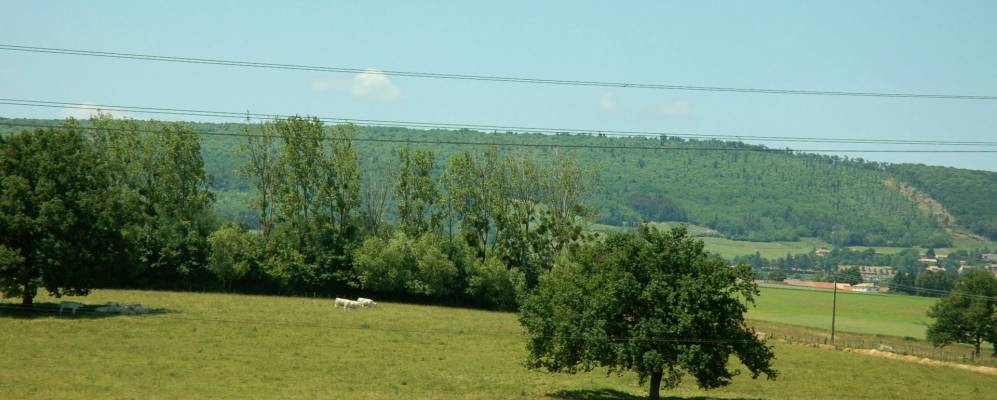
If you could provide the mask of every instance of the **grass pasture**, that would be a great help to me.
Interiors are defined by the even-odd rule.
[[[819,247],[833,247],[832,245],[818,238],[802,238],[796,241],[764,242],[744,241],[725,238],[717,231],[702,226],[687,224],[690,234],[705,242],[706,250],[729,259],[739,256],[751,255],[758,251],[762,257],[772,259],[784,257],[788,254],[801,254],[808,253]],[[588,227],[590,231],[602,233],[626,230],[630,228],[600,224],[593,224]],[[680,224],[679,222],[651,222],[652,225],[660,229],[669,229]]]
[[[772,259],[784,257],[788,254],[800,254],[809,253],[819,247],[833,247],[828,243],[816,238],[802,238],[797,241],[765,242],[757,242],[733,240],[720,237],[705,237],[700,238],[705,244],[706,250],[729,259],[743,255],[750,255],[756,252],[760,253],[762,257]]]
[[[889,335],[902,337],[907,336],[924,339],[927,325],[931,320],[925,313],[938,299],[923,297],[887,294],[874,294],[852,293],[839,291],[837,295],[837,309],[836,326],[837,330],[855,333]],[[809,290],[804,288],[761,286],[761,294],[756,302],[757,307],[752,308],[747,315],[749,319],[775,322],[829,330],[831,323],[832,299],[833,293],[829,290]]]
[[[80,300],[93,305],[105,302],[141,303],[158,311],[150,315],[96,317],[84,310],[79,317],[59,317],[51,313],[0,313],[0,399],[92,398],[113,399],[150,398],[196,398],[481,399],[636,399],[645,393],[633,376],[607,376],[603,371],[570,375],[529,371],[521,365],[526,349],[514,314],[452,308],[386,303],[373,310],[335,310],[330,299],[137,291],[100,290]],[[997,390],[997,380],[989,375],[778,343],[776,367],[782,373],[777,381],[753,380],[742,373],[731,387],[712,391],[700,391],[688,380],[678,389],[664,394],[680,398],[811,399],[853,398],[908,399],[913,390],[921,398],[980,399]],[[774,300],[782,294],[810,294],[766,288],[762,297]],[[40,296],[40,303],[56,301]],[[794,310],[785,307],[772,315]],[[770,307],[767,299],[760,308]]]

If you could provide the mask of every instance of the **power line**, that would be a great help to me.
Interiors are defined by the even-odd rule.
[[[601,145],[587,144],[501,142],[497,141],[485,142],[450,140],[401,139],[355,138],[344,139],[325,137],[321,137],[316,140],[328,141],[345,140],[344,141],[406,144],[447,145],[541,148],[558,148],[604,150],[608,149],[631,150],[688,151],[730,151],[772,153],[923,153],[997,153],[997,150],[897,150],[853,149],[849,150],[831,149],[773,149],[761,147],[697,147],[651,146]],[[77,125],[78,126],[66,126],[0,121],[0,126],[69,129],[98,130],[131,133],[168,134],[173,133],[157,130],[134,128],[121,128]],[[258,134],[195,130],[191,133],[207,136],[235,137],[246,138],[250,137],[259,138],[265,135]]]
[[[902,145],[975,146],[997,147],[997,142],[991,141],[900,140],[882,139],[819,138],[705,134],[693,134],[664,131],[659,132],[532,127],[497,125],[445,123],[361,119],[337,117],[317,117],[320,121],[334,123],[351,123],[370,126],[401,127],[420,129],[454,129],[499,130],[507,132],[561,134],[567,133],[581,135],[636,137],[659,137],[663,136],[705,140],[739,140],[820,143]],[[0,104],[7,105],[54,108],[70,108],[86,110],[129,112],[135,113],[226,118],[247,120],[271,120],[275,118],[288,118],[288,115],[261,113],[243,113],[223,111],[99,104],[82,104],[78,103],[23,99],[0,98]],[[840,149],[835,151],[853,151]]]
[[[297,64],[260,62],[206,58],[200,58],[73,49],[4,44],[0,44],[0,50],[23,52],[67,55],[150,61],[273,69],[355,74],[376,71],[390,76],[403,77],[530,84],[593,87],[632,88],[642,89],[688,91],[791,95],[870,97],[929,99],[960,100],[997,100],[997,95],[984,95],[919,93],[858,91],[814,90],[684,85],[680,84],[662,84],[538,78],[489,75],[460,74],[391,70],[373,70],[368,68],[346,67],[313,66]]]

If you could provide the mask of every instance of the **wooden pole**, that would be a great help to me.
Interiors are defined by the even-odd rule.
[[[831,338],[831,345],[834,346],[835,342],[835,333],[836,311],[836,295],[837,291],[836,278],[836,270],[833,277],[833,281],[834,289],[833,287],[832,308],[832,315]]]

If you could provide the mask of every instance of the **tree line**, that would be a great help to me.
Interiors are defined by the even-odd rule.
[[[504,152],[515,148],[500,143],[548,146],[567,144],[582,146],[606,146],[611,148],[579,148],[574,153],[581,165],[598,167],[600,191],[590,191],[583,201],[594,211],[592,217],[596,222],[619,226],[633,226],[643,221],[683,221],[716,229],[730,239],[760,241],[792,241],[804,237],[818,237],[838,245],[947,247],[952,242],[942,223],[927,215],[894,185],[904,179],[886,165],[841,157],[785,152],[742,143],[711,140],[688,140],[672,137],[637,138],[603,137],[598,135],[536,134],[433,129],[422,130],[393,127],[357,126],[355,146],[363,169],[382,171],[364,178],[383,186],[388,184],[389,168],[397,162],[397,144],[386,141],[494,142]],[[217,200],[214,207],[224,216],[254,224],[255,218],[250,206],[252,187],[246,177],[235,173],[248,156],[236,150],[245,142],[240,138],[207,135],[203,141],[204,165]],[[246,124],[192,123],[195,131],[240,134]],[[437,159],[446,160],[468,148],[446,143],[432,146]],[[958,209],[967,201],[987,204],[978,197],[936,196],[948,209]],[[547,158],[557,150],[540,146],[533,151]],[[396,198],[389,198],[388,217],[395,220]],[[957,217],[954,223],[968,223],[972,217]],[[930,179],[946,179],[946,173],[938,173]],[[661,147],[673,150],[646,150]]]
[[[441,160],[432,149],[401,146],[395,150],[389,177],[366,171],[353,142],[357,129],[351,125],[326,126],[315,118],[294,117],[241,127],[246,138],[240,150],[245,162],[236,170],[251,185],[253,220],[249,223],[224,218],[213,211],[214,196],[204,166],[201,137],[188,124],[133,121],[103,115],[84,122],[70,120],[60,126],[2,136],[0,215],[0,291],[29,305],[41,287],[55,294],[85,294],[91,287],[120,287],[306,294],[362,290],[393,296],[416,296],[502,308],[514,308],[516,293],[534,284],[556,257],[586,237],[581,223],[593,214],[581,201],[598,185],[594,170],[583,167],[573,153],[556,153],[543,158],[532,151],[504,152],[493,146],[480,152],[465,151]]]
[[[364,177],[366,183],[389,187],[390,168],[397,162],[397,144],[383,141],[457,141],[515,143],[537,146],[564,144],[613,147],[580,149],[574,153],[580,164],[599,168],[599,190],[588,193],[583,201],[594,211],[591,217],[598,223],[631,227],[643,221],[684,221],[716,229],[730,239],[761,241],[790,241],[805,237],[818,237],[838,245],[948,247],[952,240],[944,228],[953,223],[969,227],[990,224],[985,205],[987,182],[997,174],[937,167],[924,167],[933,173],[914,176],[903,172],[903,167],[840,157],[782,152],[737,142],[689,140],[666,136],[651,138],[616,138],[593,135],[555,135],[500,132],[488,133],[470,130],[421,130],[393,127],[356,126],[353,147],[359,156],[361,169],[381,171]],[[237,150],[246,143],[242,137],[206,136],[202,139],[202,153],[209,186],[216,197],[213,208],[226,218],[239,219],[255,228],[256,218],[251,203],[253,188],[246,176],[238,172],[249,156]],[[911,184],[940,201],[955,217],[943,220],[927,214],[897,186],[898,181]],[[190,123],[194,131],[239,135],[247,124]],[[432,147],[437,159],[444,161],[466,150],[466,146],[439,144]],[[396,219],[397,197],[388,198],[387,218]],[[533,151],[547,158],[556,150],[542,146]],[[676,151],[640,150],[649,147],[671,148]],[[49,120],[39,120],[34,123],[56,123]],[[502,151],[513,149],[498,143]],[[960,179],[963,175],[980,179]]]

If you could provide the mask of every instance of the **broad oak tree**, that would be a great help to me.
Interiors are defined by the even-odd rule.
[[[956,281],[954,290],[946,297],[938,301],[927,313],[936,320],[928,327],[927,338],[936,346],[942,347],[954,343],[963,343],[973,345],[975,357],[980,359],[982,343],[986,341],[994,345],[993,357],[997,357],[997,278],[982,269],[973,269],[963,275]]]
[[[4,297],[20,297],[23,305],[31,306],[39,288],[45,288],[55,296],[87,294],[95,282],[95,278],[110,256],[125,251],[125,244],[119,228],[124,218],[119,198],[112,190],[112,178],[106,160],[90,139],[71,121],[64,126],[28,131],[0,138],[0,291]]]
[[[717,388],[728,384],[739,371],[727,369],[729,356],[736,355],[755,379],[762,374],[773,380],[778,375],[772,366],[774,353],[745,322],[744,315],[758,292],[749,265],[728,266],[722,260],[707,256],[702,242],[689,236],[684,225],[665,232],[643,224],[635,233],[613,233],[604,239],[583,245],[576,251],[559,259],[553,268],[541,277],[537,288],[522,299],[520,321],[529,336],[527,367],[554,372],[574,373],[603,367],[612,372],[635,371],[642,383],[649,380],[649,398],[658,400],[660,387],[675,388],[686,373],[695,377],[700,388]]]

